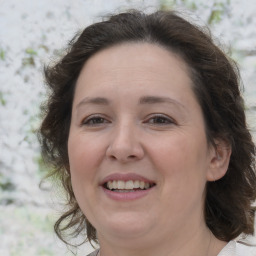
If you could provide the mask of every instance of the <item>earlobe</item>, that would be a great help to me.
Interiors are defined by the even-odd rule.
[[[221,179],[226,173],[227,172],[230,160],[231,152],[232,152],[231,147],[228,143],[223,140],[215,140],[215,146],[212,146],[208,172],[207,173],[207,180],[210,181],[215,181]]]

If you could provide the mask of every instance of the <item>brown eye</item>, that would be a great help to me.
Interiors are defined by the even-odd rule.
[[[171,118],[164,115],[155,115],[151,117],[150,117],[147,122],[150,124],[155,125],[168,125],[176,123],[174,122],[175,121],[171,119]]]
[[[86,125],[84,126],[97,126],[107,123],[108,123],[110,122],[106,119],[100,116],[91,116],[89,117],[84,120],[83,119],[82,126]]]

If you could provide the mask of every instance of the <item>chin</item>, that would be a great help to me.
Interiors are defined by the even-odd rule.
[[[118,214],[118,216],[116,215],[112,216],[112,218],[107,220],[105,218],[104,224],[99,225],[99,221],[97,227],[98,225],[97,230],[104,235],[111,235],[119,237],[117,238],[136,239],[140,237],[145,236],[145,234],[149,233],[152,227],[152,222],[146,220],[145,217],[143,218],[137,214]]]

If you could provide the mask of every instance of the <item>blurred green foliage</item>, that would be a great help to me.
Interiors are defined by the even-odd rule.
[[[22,65],[23,67],[27,66],[31,66],[34,67],[35,65],[35,61],[34,57],[38,54],[37,53],[34,49],[29,47],[29,49],[28,47],[25,51],[26,57],[25,56],[22,60]]]
[[[197,10],[200,5],[210,8],[210,14],[207,21],[208,24],[211,25],[219,23],[222,19],[224,15],[228,15],[228,11],[230,6],[230,0],[216,0],[206,3],[201,2],[203,1],[180,0],[160,0],[159,3],[159,8],[162,10],[168,10],[182,7],[187,9],[191,11],[193,11]]]
[[[39,154],[39,155],[35,157],[34,161],[37,163],[39,175],[40,175],[40,178],[42,178],[47,175],[47,174],[50,170],[49,171],[49,166],[48,168],[44,161],[41,154]]]
[[[6,54],[4,50],[0,48],[0,58],[1,60],[5,60],[5,56]]]
[[[6,104],[6,100],[4,99],[3,92],[0,91],[0,102],[2,106],[5,106]]]
[[[22,66],[35,66],[35,62],[33,57],[31,55],[30,57],[26,57],[22,59]]]
[[[25,51],[26,53],[32,56],[33,55],[37,55],[37,52],[32,48],[27,48]]]
[[[184,6],[189,9],[191,10],[195,10],[197,9],[197,5],[194,1],[184,0],[160,0],[159,3],[159,9],[162,10],[169,10],[174,8],[178,6]]]
[[[15,188],[14,184],[1,173],[0,174],[0,190],[7,191],[11,191],[15,190]]]
[[[51,242],[50,247],[43,247],[44,241],[41,239],[47,239],[53,235],[53,230],[54,218],[48,213],[43,209],[27,207],[17,207],[8,209],[8,207],[3,210],[7,215],[0,215],[0,236],[6,234],[9,230],[9,223],[15,226],[12,228],[16,231],[17,235],[14,239],[12,243],[13,246],[9,248],[9,255],[17,256],[30,255],[34,255],[51,256],[55,255],[53,249],[55,245],[54,239]],[[12,215],[13,221],[9,218],[10,214]],[[20,226],[24,227],[23,230],[19,228]]]
[[[219,23],[222,19],[223,16],[228,13],[228,8],[230,5],[230,1],[228,0],[224,1],[215,1],[212,8],[211,13],[208,19],[208,24],[215,24]]]

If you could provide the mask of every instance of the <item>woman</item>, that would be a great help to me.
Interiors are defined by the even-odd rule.
[[[40,138],[44,156],[52,164],[68,196],[68,209],[55,224],[55,232],[64,241],[64,232],[70,230],[75,237],[86,229],[88,241],[99,243],[100,249],[89,255],[111,256],[140,255],[179,256],[256,255],[253,247],[244,246],[233,241],[241,234],[253,234],[254,209],[251,205],[256,198],[255,157],[255,147],[246,125],[243,101],[239,89],[239,76],[236,68],[228,58],[213,42],[209,35],[182,18],[174,12],[158,12],[148,15],[135,11],[112,16],[108,20],[88,26],[80,35],[71,42],[70,48],[61,61],[45,70],[46,80],[51,90],[51,94],[45,108],[46,113],[40,131]]]

